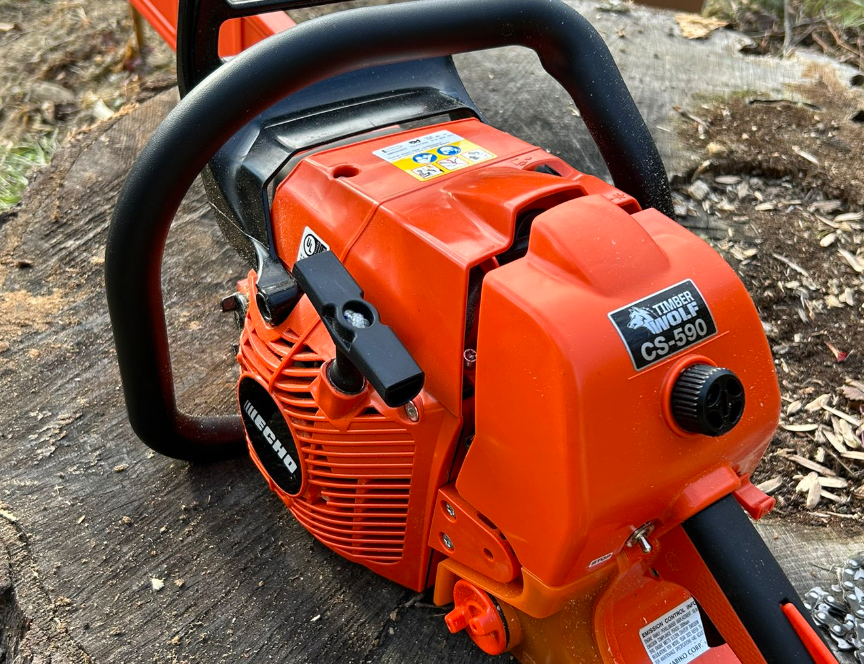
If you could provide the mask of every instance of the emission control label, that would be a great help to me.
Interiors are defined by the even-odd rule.
[[[496,155],[453,133],[445,130],[406,141],[374,152],[376,156],[390,163],[421,181],[426,181],[494,159]]]
[[[686,664],[694,660],[709,649],[696,601],[692,598],[685,602],[646,626],[640,630],[640,639],[653,664]]]
[[[687,280],[659,292],[655,293],[608,314],[610,319],[624,342],[636,370],[641,370],[718,333],[710,309],[693,281]]]

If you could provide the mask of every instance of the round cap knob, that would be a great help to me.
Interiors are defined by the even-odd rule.
[[[736,375],[730,370],[703,364],[687,367],[678,378],[672,390],[671,403],[672,414],[677,424],[685,431],[716,437],[728,433],[738,424],[744,411],[745,397],[743,385]]]

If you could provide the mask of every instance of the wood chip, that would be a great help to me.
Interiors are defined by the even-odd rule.
[[[824,410],[856,427],[861,426],[862,422],[860,419],[831,407],[826,404],[821,405]]]
[[[782,429],[792,432],[809,432],[817,430],[820,426],[817,424],[790,424],[785,423],[781,424]]]
[[[851,212],[849,213],[845,213],[838,215],[834,218],[834,222],[838,223],[859,221],[864,220],[864,212]]]
[[[809,492],[814,484],[818,484],[818,475],[816,472],[812,472],[802,478],[796,486],[795,491],[799,493],[809,493]]]
[[[850,266],[856,273],[860,274],[864,273],[864,266],[859,261],[856,256],[847,250],[843,249],[838,249],[838,253],[843,257]]]
[[[787,406],[786,411],[786,415],[789,416],[793,415],[797,413],[803,409],[803,403],[799,400],[795,400]]]
[[[820,246],[824,248],[825,247],[830,247],[837,239],[837,234],[832,232],[827,235],[820,240]]]
[[[849,482],[845,479],[836,477],[823,477],[819,476],[818,480],[820,484],[823,488],[838,489],[842,489],[847,488]]]
[[[836,477],[836,473],[833,470],[802,456],[795,454],[784,457],[806,468],[819,474],[832,477]],[[847,452],[846,454],[851,454]]]
[[[837,452],[841,454],[848,451],[842,440],[842,438],[833,432],[826,429],[820,429],[820,431],[828,442]]]
[[[822,394],[810,402],[804,407],[807,412],[815,412],[821,410],[824,405],[830,400],[830,394]]]
[[[860,461],[864,461],[864,452],[853,451],[849,451],[841,454],[842,457]]]
[[[810,487],[806,497],[805,506],[806,509],[811,510],[818,506],[821,498],[822,489],[819,482],[813,482]]]
[[[796,263],[782,255],[774,253],[771,255],[776,259],[782,262],[792,269],[800,274],[809,278],[809,272]]]
[[[828,491],[822,488],[821,493],[821,497],[831,500],[839,504],[845,504],[849,502],[849,498],[844,496],[842,497],[838,495]]]
[[[809,153],[796,146],[793,146],[792,149],[793,152],[804,159],[818,166],[820,162],[816,157]]]
[[[777,476],[756,485],[758,489],[769,495],[773,493],[783,486],[784,482],[782,476]]]
[[[854,449],[862,447],[861,441],[847,421],[837,418],[832,418],[832,423],[834,430],[842,439],[845,445]]]

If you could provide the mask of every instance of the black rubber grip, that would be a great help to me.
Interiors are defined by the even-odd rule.
[[[165,242],[172,220],[187,190],[218,149],[246,124],[276,102],[311,85],[337,75],[367,67],[518,44],[536,50],[543,65],[570,93],[610,170],[616,185],[646,206],[673,215],[669,183],[657,149],[602,38],[579,13],[558,0],[421,0],[407,3],[350,10],[309,21],[266,40],[226,63],[188,94],[159,127],[133,167],[119,197],[108,236],[106,256],[106,290],[125,397],[132,427],[143,441],[158,452],[181,459],[198,459],[243,452],[244,440],[240,417],[195,419],[177,411],[159,278]]]
[[[782,610],[782,605],[791,601],[810,622],[809,613],[795,590],[746,514],[731,494],[683,522],[683,528],[768,664],[814,664],[813,659]]]

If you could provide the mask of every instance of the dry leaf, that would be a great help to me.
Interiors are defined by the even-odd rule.
[[[709,17],[703,17],[696,14],[688,14],[683,13],[675,15],[675,20],[681,30],[683,37],[690,40],[707,38],[714,31],[727,26],[729,22],[718,19]]]
[[[843,396],[850,401],[855,402],[864,402],[864,389],[853,384],[845,385],[839,390]]]
[[[837,349],[832,343],[825,342],[826,347],[829,349],[834,356],[837,363],[841,363],[845,361],[850,353]]]

